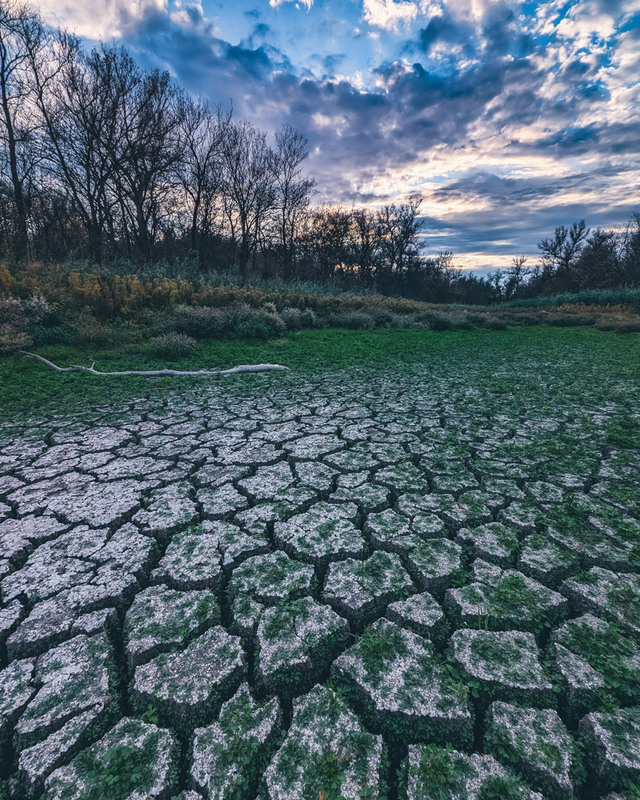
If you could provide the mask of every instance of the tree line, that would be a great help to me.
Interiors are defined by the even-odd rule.
[[[125,257],[137,265],[195,255],[201,270],[237,268],[245,281],[249,274],[339,282],[344,287],[374,288],[382,293],[440,302],[488,302],[520,296],[606,284],[639,282],[640,217],[635,217],[623,232],[588,231],[584,222],[556,229],[554,238],[540,242],[541,262],[531,269],[521,257],[508,269],[484,279],[454,268],[450,251],[428,258],[421,251],[420,196],[376,209],[327,207],[314,204],[315,180],[303,170],[309,144],[302,134],[286,124],[271,139],[252,123],[234,118],[233,111],[189,94],[161,70],[141,68],[124,47],[103,44],[86,53],[77,37],[61,29],[49,29],[33,9],[17,0],[3,0],[0,10],[0,259],[14,263],[65,260],[71,253],[100,266]]]
[[[70,252],[100,265],[122,255],[138,263],[196,253],[203,268],[237,267],[244,278],[250,269],[287,278],[302,276],[326,279],[359,271],[361,282],[368,283],[375,271],[379,276],[400,275],[419,264],[419,198],[400,205],[389,204],[374,212],[312,206],[315,182],[302,168],[309,152],[306,138],[286,124],[268,141],[267,133],[200,97],[194,98],[171,80],[168,72],[141,69],[124,47],[102,45],[86,54],[76,37],[63,30],[49,30],[30,6],[8,0],[0,7],[0,256],[16,261],[65,258]]]
[[[522,256],[513,259],[511,266],[507,270],[490,273],[487,279],[499,300],[509,300],[593,289],[608,289],[625,286],[640,286],[640,213],[634,212],[626,223],[611,230],[589,229],[584,218],[569,226],[557,226],[552,237],[544,238],[536,245],[540,256],[537,262],[529,267],[526,257]]]

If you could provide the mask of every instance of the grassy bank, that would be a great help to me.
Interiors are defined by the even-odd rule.
[[[334,329],[304,330],[271,340],[201,341],[191,356],[167,362],[155,357],[146,343],[131,344],[121,347],[91,345],[79,348],[59,345],[38,348],[37,352],[62,366],[95,362],[99,370],[150,369],[170,366],[179,369],[211,369],[231,367],[238,364],[277,363],[290,367],[291,375],[275,374],[190,378],[99,377],[79,374],[61,374],[18,354],[0,359],[0,401],[5,420],[17,416],[82,410],[94,406],[117,405],[140,397],[185,390],[213,381],[231,382],[240,387],[251,387],[257,381],[295,380],[296,376],[320,379],[325,371],[380,369],[392,371],[426,363],[436,372],[446,372],[449,367],[467,366],[472,371],[496,382],[496,391],[508,392],[539,371],[543,378],[546,370],[575,373],[575,382],[590,381],[603,388],[603,396],[612,391],[617,380],[627,378],[640,379],[640,334],[622,335],[586,328],[557,328],[545,326],[510,328],[504,332],[480,329],[438,332],[412,329],[364,331]]]

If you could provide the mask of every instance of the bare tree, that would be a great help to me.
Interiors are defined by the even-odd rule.
[[[631,284],[636,285],[640,284],[640,212],[633,212],[623,230],[621,236],[620,249],[621,253],[620,257],[624,267],[625,281]]]
[[[26,191],[26,183],[37,159],[34,146],[34,135],[39,126],[32,105],[32,79],[28,41],[34,51],[45,45],[46,37],[40,17],[26,5],[12,0],[3,0],[0,4],[0,135],[8,169],[8,181],[4,187],[10,186],[15,210],[15,232],[13,244],[14,255],[19,260],[26,256],[28,243],[28,215]]]
[[[366,209],[360,208],[353,211],[351,215],[353,230],[353,247],[354,251],[353,260],[363,280],[368,281],[372,276],[380,247],[379,236],[379,229],[376,223],[375,215]]]
[[[381,254],[380,266],[383,273],[391,274],[395,273],[402,274],[418,258],[419,252],[418,236],[424,222],[419,218],[419,210],[423,199],[417,195],[412,195],[407,203],[398,206],[394,204],[383,206],[377,216]]]
[[[46,135],[43,151],[52,175],[67,195],[74,211],[79,217],[86,232],[89,256],[99,264],[103,259],[104,237],[114,199],[109,197],[109,186],[114,176],[113,152],[117,149],[114,139],[116,132],[117,105],[105,79],[109,74],[102,69],[101,55],[95,50],[86,58],[81,50],[79,40],[75,37],[59,31],[46,49],[36,50],[29,48],[33,77],[35,101],[42,119]]]
[[[294,249],[300,218],[309,206],[316,181],[302,174],[301,165],[308,156],[308,140],[289,125],[283,124],[281,130],[275,134],[276,147],[272,154],[271,166],[275,192],[275,205],[274,210],[277,220],[278,243],[282,253],[283,275],[285,279],[290,278],[295,258]]]
[[[273,157],[266,141],[266,134],[246,121],[229,123],[223,149],[224,175],[224,191],[226,202],[226,213],[235,236],[239,236],[238,262],[242,276],[246,278],[250,258],[255,253],[261,229],[267,214],[274,204],[274,195],[271,166]]]
[[[507,300],[517,294],[526,281],[529,274],[529,269],[525,266],[527,259],[525,255],[512,258],[512,264],[506,269],[506,279],[504,283],[504,292]]]
[[[180,159],[179,138],[178,134],[180,119],[176,101],[177,94],[168,73],[157,70],[142,72],[124,48],[102,48],[94,57],[95,67],[107,102],[113,110],[115,127],[107,140],[103,142],[113,172],[111,183],[120,217],[121,234],[127,243],[130,254],[147,261],[152,257],[154,245],[164,219],[169,213],[176,187],[175,166]]]
[[[541,240],[537,245],[542,255],[543,272],[549,275],[555,273],[562,277],[567,278],[575,265],[589,232],[584,219],[574,222],[569,229],[563,225],[555,228],[553,238]]]
[[[232,110],[224,114],[218,105],[212,110],[205,99],[200,98],[194,99],[182,93],[178,103],[180,124],[179,132],[181,157],[176,166],[179,180],[183,189],[189,215],[189,242],[192,250],[198,250],[198,232],[203,239],[211,232],[212,222],[215,210],[215,202],[222,189],[223,175],[223,144],[231,122]],[[200,253],[202,259],[202,247]]]

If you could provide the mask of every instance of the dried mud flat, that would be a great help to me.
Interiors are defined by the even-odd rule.
[[[336,374],[311,383],[288,376],[263,376],[131,403],[3,425],[0,474],[0,798],[114,798],[285,800],[496,798],[636,798],[640,772],[640,452],[613,431],[640,387],[631,380],[617,384],[603,401],[602,388],[586,381],[577,388],[558,364],[522,366],[520,389],[505,391],[498,371],[475,378],[462,368],[435,375],[426,366],[393,373]]]

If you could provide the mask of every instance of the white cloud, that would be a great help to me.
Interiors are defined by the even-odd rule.
[[[37,4],[44,19],[51,24],[60,25],[79,35],[92,39],[109,39],[122,36],[151,15],[165,13],[168,7],[168,0],[94,0],[90,3],[79,2],[75,0],[40,0]]]
[[[297,7],[305,7],[308,11],[313,5],[315,0],[269,0],[269,5],[275,8],[287,2],[294,2]]]
[[[492,6],[504,5],[503,0],[443,0],[443,6],[454,16],[467,21],[482,19]]]
[[[418,13],[418,5],[412,0],[363,0],[363,16],[366,22],[372,26],[391,31],[396,30],[414,20]]]

